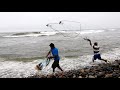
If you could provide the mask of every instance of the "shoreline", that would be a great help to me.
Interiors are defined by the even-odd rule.
[[[37,75],[26,77],[29,78],[120,78],[120,59],[116,60],[112,61],[114,62],[104,63],[98,64],[95,66],[87,66],[84,68],[75,70],[71,70],[63,72],[55,73],[56,74],[44,75]]]

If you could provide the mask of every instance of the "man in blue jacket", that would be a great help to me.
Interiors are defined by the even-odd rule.
[[[55,71],[56,66],[57,67],[62,71],[63,71],[61,67],[59,65],[59,61],[60,59],[58,50],[52,42],[50,45],[49,45],[51,49],[48,53],[46,57],[49,58],[49,59],[54,58],[54,61],[52,65],[53,71],[54,73]],[[48,56],[50,57],[47,56],[51,54],[52,52],[52,56]]]

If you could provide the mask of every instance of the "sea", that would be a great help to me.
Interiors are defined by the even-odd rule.
[[[87,67],[101,63],[105,63],[104,61],[96,60],[93,64],[92,60],[93,54],[93,50],[88,41],[86,41],[82,38],[87,38],[91,39],[92,43],[97,42],[99,43],[100,49],[101,57],[108,60],[109,61],[113,61],[120,58],[120,29],[118,28],[114,28],[110,29],[92,29],[84,30],[78,31],[80,30],[67,31],[63,30],[63,31],[46,31],[26,32],[8,32],[0,33],[0,78],[24,78],[36,75],[36,74],[43,75],[47,75],[52,73],[52,69],[51,66],[54,60],[51,60],[49,66],[45,67],[40,71],[36,70],[35,66],[41,62],[43,62],[46,60],[46,56],[48,52],[50,49],[49,45],[50,43],[54,43],[56,48],[58,48],[59,52],[60,60],[60,65],[64,71],[73,70],[85,67]],[[60,72],[60,70],[56,68],[56,72]]]

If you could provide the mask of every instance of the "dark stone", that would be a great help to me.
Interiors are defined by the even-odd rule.
[[[112,78],[112,74],[107,74],[106,73],[105,78]]]
[[[119,77],[119,73],[113,72],[112,75],[112,77],[116,78]]]
[[[117,62],[113,62],[113,64],[111,66],[115,68],[119,68],[119,64]]]
[[[117,62],[120,66],[120,60],[115,60],[115,62]]]
[[[108,73],[112,73],[113,72],[113,68],[111,67],[105,67],[107,68],[103,68],[103,72],[104,71]]]
[[[89,78],[94,78],[96,77],[91,75],[89,76],[87,77]]]
[[[95,71],[93,74],[93,72],[89,72],[88,75],[93,75],[91,76],[95,75]]]
[[[97,78],[101,78],[105,76],[105,72],[103,71],[104,72],[100,72],[97,74]]]

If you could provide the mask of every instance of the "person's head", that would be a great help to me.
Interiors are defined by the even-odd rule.
[[[93,44],[96,46],[99,44],[96,42]]]
[[[49,46],[52,48],[55,48],[55,46],[52,42]]]

